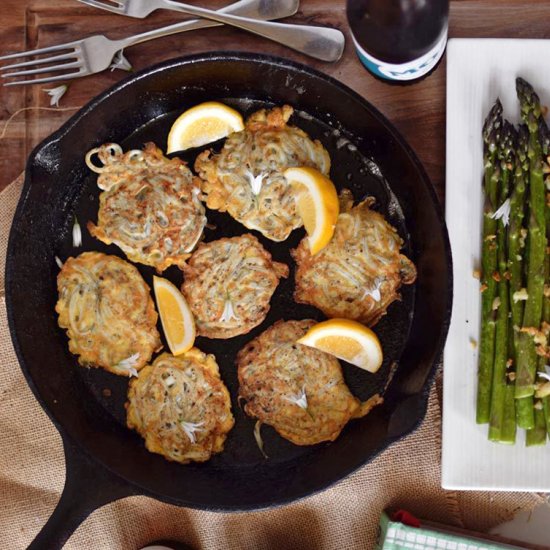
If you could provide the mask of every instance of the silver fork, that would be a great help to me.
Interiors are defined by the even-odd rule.
[[[0,61],[47,54],[53,55],[0,67],[0,71],[23,68],[24,70],[1,74],[2,78],[16,78],[40,74],[66,72],[59,74],[36,79],[26,79],[5,83],[4,86],[24,84],[35,84],[65,80],[95,74],[108,68],[117,52],[138,43],[182,32],[222,25],[210,20],[201,19],[182,22],[118,40],[112,40],[102,35],[95,35],[83,39],[54,46],[1,56]],[[231,13],[259,19],[277,19],[293,15],[298,10],[299,0],[279,0],[272,2],[261,0],[241,0],[219,10],[220,13]]]
[[[293,25],[261,21],[229,14],[221,13],[180,2],[169,0],[77,0],[84,4],[130,17],[144,18],[157,9],[168,9],[211,20],[228,25],[234,26],[285,45],[293,49],[310,56],[325,61],[337,61],[342,55],[345,43],[345,38],[342,32],[333,28],[302,25]]]

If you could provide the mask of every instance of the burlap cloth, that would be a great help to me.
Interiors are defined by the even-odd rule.
[[[482,531],[510,518],[518,509],[529,509],[544,500],[543,495],[521,493],[449,492],[440,488],[440,406],[437,391],[433,388],[425,421],[415,433],[389,449],[371,463],[330,489],[294,504],[273,510],[242,514],[221,514],[183,509],[144,497],[130,497],[105,506],[95,511],[79,528],[66,545],[66,549],[136,549],[156,539],[168,538],[182,541],[195,548],[230,549],[312,549],[373,548],[377,534],[378,520],[383,509],[396,506],[405,508],[422,518]],[[26,547],[54,509],[64,484],[65,468],[60,436],[31,393],[20,370],[11,342],[7,325],[4,296],[2,291],[0,306],[0,549],[17,549]],[[4,286],[5,251],[11,222],[22,184],[21,176],[0,194],[0,289]]]

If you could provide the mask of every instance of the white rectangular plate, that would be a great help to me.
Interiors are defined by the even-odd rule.
[[[446,213],[454,264],[454,300],[451,324],[444,355],[442,486],[448,489],[533,491],[550,492],[550,441],[546,446],[525,448],[524,430],[519,430],[516,445],[511,446],[493,443],[487,440],[487,425],[477,425],[475,420],[479,329],[480,321],[480,300],[479,281],[472,276],[475,269],[479,269],[482,223],[482,201],[483,149],[481,133],[484,119],[496,98],[500,96],[506,118],[516,125],[520,119],[515,89],[516,76],[522,76],[535,87],[543,105],[550,105],[550,40],[474,39],[451,39],[447,49]]]

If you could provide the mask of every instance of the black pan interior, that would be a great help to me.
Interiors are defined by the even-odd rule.
[[[159,498],[190,506],[215,509],[248,509],[289,501],[321,489],[366,462],[395,439],[410,431],[424,415],[427,383],[445,336],[450,304],[450,265],[445,230],[432,190],[418,162],[387,122],[368,104],[341,85],[314,72],[281,60],[241,54],[189,58],[166,63],[132,78],[100,97],[34,151],[28,163],[27,182],[14,224],[8,253],[7,288],[10,324],[19,357],[33,388],[54,420],[94,456],[124,478]],[[377,207],[398,230],[406,244],[405,251],[418,266],[419,275],[416,285],[404,288],[402,301],[394,303],[376,328],[386,354],[382,369],[375,376],[345,364],[344,375],[353,393],[363,400],[385,388],[392,373],[396,373],[387,391],[385,404],[366,418],[349,424],[335,443],[300,448],[282,439],[269,426],[262,429],[269,460],[264,460],[253,438],[254,421],[245,416],[236,400],[238,386],[234,358],[243,345],[278,319],[325,318],[317,309],[293,302],[294,266],[289,252],[305,234],[296,230],[285,243],[274,243],[255,233],[274,258],[291,266],[291,276],[278,286],[266,321],[248,334],[227,340],[196,339],[197,347],[216,356],[231,395],[236,424],[227,441],[224,452],[207,463],[181,466],[145,451],[141,438],[126,428],[124,405],[128,380],[97,369],[81,369],[67,349],[67,338],[57,326],[55,312],[57,267],[53,257],[63,260],[84,250],[96,250],[125,257],[116,246],[106,246],[91,237],[85,229],[87,220],[96,220],[99,191],[83,160],[86,150],[111,140],[129,149],[153,140],[163,149],[170,125],[183,110],[204,100],[220,100],[238,109],[245,116],[260,108],[287,103],[296,108],[291,122],[323,142],[332,159],[331,176],[337,187],[351,189],[357,201],[374,195]],[[247,230],[224,213],[206,212],[212,228],[206,230],[205,241],[241,234]],[[83,228],[83,249],[73,249],[70,230],[75,216]],[[171,268],[163,274],[179,286],[183,278],[178,268]],[[145,280],[152,285],[153,269],[137,265]]]

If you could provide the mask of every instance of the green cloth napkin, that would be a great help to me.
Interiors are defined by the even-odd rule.
[[[384,512],[380,520],[380,535],[376,550],[400,550],[404,549],[423,550],[508,550],[512,549],[523,550],[519,547],[476,538],[442,531],[430,526],[413,527],[393,520]]]

